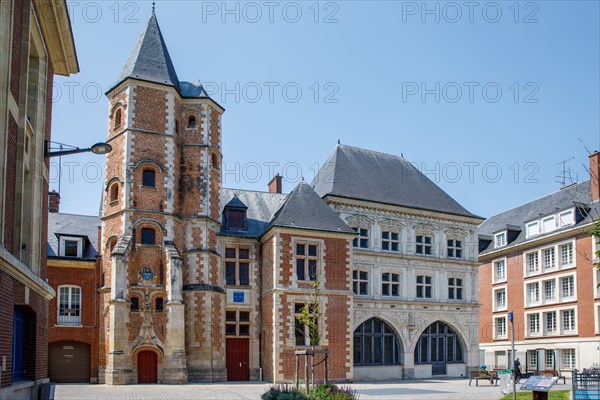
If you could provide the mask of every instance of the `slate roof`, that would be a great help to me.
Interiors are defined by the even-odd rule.
[[[85,241],[83,252],[83,259],[94,259],[98,253],[98,227],[101,223],[100,218],[96,216],[92,216],[61,213],[48,213],[48,242],[47,253],[49,257],[58,257],[59,251],[59,235],[80,237],[84,237]]]
[[[302,181],[287,197],[274,216],[267,229],[271,227],[286,227],[355,234],[355,231],[346,224],[333,209],[329,207],[307,182]]]
[[[520,228],[520,233],[507,245],[510,247],[527,241],[526,236],[525,224],[527,223],[575,206],[587,207],[589,211],[577,217],[575,226],[582,225],[593,221],[592,215],[598,215],[597,213],[600,209],[600,204],[596,203],[592,204],[590,194],[590,180],[577,184],[571,185],[551,194],[493,216],[480,225],[479,230],[479,236],[491,236],[495,233],[507,229],[507,225],[512,225]],[[479,253],[483,254],[494,250],[494,246],[491,242],[488,247]],[[572,229],[573,225],[562,228],[563,230]],[[544,234],[535,236],[535,240],[544,236]],[[560,231],[559,229],[547,234],[553,234]]]
[[[248,208],[245,203],[242,202],[237,195],[238,194],[234,194],[233,198],[225,205],[225,207],[240,208],[246,209]]]
[[[155,15],[154,10],[146,27],[133,49],[117,81],[119,83],[129,77],[157,83],[166,84],[179,89],[179,81]]]
[[[247,220],[247,228],[245,231],[235,230],[228,230],[223,226],[219,234],[226,236],[259,237],[264,233],[269,222],[279,207],[286,197],[286,195],[282,194],[236,189],[228,189],[224,188],[221,192],[221,205],[220,209],[223,210],[226,204],[231,202],[235,195],[237,195],[238,200],[248,207],[246,212]]]
[[[469,217],[481,218],[469,212],[432,181],[418,170],[415,166],[403,158],[398,156],[350,146],[344,145],[337,145],[315,177],[311,185],[319,196],[333,195],[341,197],[401,206]]]

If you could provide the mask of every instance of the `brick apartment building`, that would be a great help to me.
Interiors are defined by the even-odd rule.
[[[598,165],[600,154],[595,152],[590,158],[590,180],[567,186],[554,193],[491,217],[480,228],[480,261],[479,280],[482,362],[493,368],[505,368],[510,365],[510,325],[506,318],[509,311],[514,311],[516,356],[520,358],[524,369],[531,370],[555,369],[564,371],[589,367],[600,362],[600,291],[596,288],[599,281],[594,263],[598,261],[594,254],[597,248],[590,232],[599,216],[600,183]]]
[[[56,292],[56,297],[50,301],[48,324],[48,377],[53,382],[69,383],[78,382],[90,382],[94,383],[98,381],[99,350],[98,346],[99,322],[99,297],[97,291],[102,285],[100,279],[98,255],[98,241],[100,222],[100,217],[59,213],[60,194],[52,191],[49,195],[48,237],[48,282]]]
[[[293,381],[295,373],[295,350],[308,348],[308,329],[295,318],[311,294],[313,281],[320,282],[320,345],[329,351],[329,371],[331,380],[425,378],[433,375],[460,376],[479,363],[476,230],[482,219],[468,212],[403,158],[338,144],[312,184],[301,182],[287,195],[281,193],[281,176],[274,177],[267,192],[221,188],[221,117],[225,109],[208,96],[199,82],[185,82],[178,79],[154,12],[115,84],[108,92],[108,141],[114,150],[107,156],[98,251],[100,259],[99,381],[114,384],[163,382],[174,383],[263,379],[271,381]]]
[[[46,241],[48,176],[48,160],[45,156],[45,144],[50,138],[53,74],[67,75],[78,73],[78,64],[65,1],[19,0],[3,0],[0,5],[0,223],[0,399],[37,398],[38,385],[47,381],[47,359],[48,303],[56,293],[46,281],[47,273],[45,245]]]

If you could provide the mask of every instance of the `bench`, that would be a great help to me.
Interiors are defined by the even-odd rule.
[[[563,384],[566,384],[566,379],[564,376],[560,375],[559,371],[551,369],[546,369],[542,371],[536,371],[533,373],[537,376],[547,376],[558,377],[557,382],[558,384],[558,380],[563,380]]]
[[[480,374],[479,370],[472,370],[471,372],[470,370],[470,375],[469,386],[471,386],[472,380],[475,380],[476,384],[477,387],[478,385],[478,381],[481,379],[486,380],[490,382],[490,386],[492,383],[497,386],[499,379],[499,378],[496,372],[494,371],[489,371],[490,377],[482,377]]]

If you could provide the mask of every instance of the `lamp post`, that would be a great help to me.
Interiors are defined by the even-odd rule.
[[[515,347],[514,324],[514,315],[511,310],[508,314],[508,319],[511,324],[511,358],[509,364],[509,368],[512,366],[513,373],[512,380],[513,385],[512,390],[512,396],[513,400],[516,400],[516,372],[514,371],[515,351]]]

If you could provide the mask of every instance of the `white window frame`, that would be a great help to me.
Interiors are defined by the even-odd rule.
[[[82,317],[82,287],[75,285],[60,285],[57,289],[57,325],[66,326],[80,326]],[[67,290],[67,307],[64,312],[66,315],[61,315],[61,301],[63,290]],[[75,288],[78,292],[79,298],[79,308],[72,308],[73,296],[73,291]],[[71,314],[79,314],[77,315],[69,315]]]
[[[575,300],[577,299],[577,295],[576,278],[575,274],[569,274],[567,275],[563,275],[558,277],[558,282],[560,301],[570,301]],[[563,292],[563,280],[567,278],[570,278],[572,281],[572,294],[568,296],[565,296]]]
[[[565,226],[569,226],[574,224],[575,222],[574,212],[575,210],[573,207],[572,209],[558,213],[557,218],[557,225],[561,228]],[[563,216],[567,216],[567,214],[569,219],[567,222],[563,222]]]
[[[450,276],[448,279],[448,299],[456,301],[456,300],[460,301],[465,300],[465,287],[464,285],[465,281],[464,277]],[[454,298],[450,298],[449,294],[450,294],[450,288],[454,289]],[[450,279],[453,279],[454,284],[450,286]],[[460,298],[458,295],[460,292]]]
[[[527,368],[530,369],[537,370],[538,363],[537,360],[538,354],[537,350],[527,350],[528,355],[527,356]]]
[[[577,312],[575,308],[566,308],[560,310],[560,322],[561,334],[566,335],[575,334],[577,331]],[[566,313],[570,313],[568,314],[573,316],[568,318],[572,321],[572,326],[573,327],[569,326],[570,329],[565,328],[565,322],[564,318]],[[568,324],[571,325],[571,323]]]
[[[556,250],[555,246],[551,246],[551,247],[542,248],[540,252],[541,254],[542,269],[544,272],[548,271],[555,270],[557,266],[556,254]],[[546,254],[547,252],[551,252],[551,265],[548,267],[546,262],[547,260]]]
[[[367,296],[371,293],[370,286],[370,278],[369,280],[370,272],[363,268],[353,269],[352,283],[353,289],[354,294],[358,296]],[[361,283],[366,283],[366,293],[361,295],[360,291],[360,287]],[[362,273],[366,273],[366,280],[361,278],[360,275]],[[355,283],[358,293],[354,292]],[[356,271],[356,278],[353,276]]]
[[[508,308],[507,303],[508,305],[508,294],[507,285],[504,285],[499,287],[495,287],[493,290],[492,299],[492,303],[494,306],[494,311],[506,311]],[[500,292],[504,292],[504,305],[502,306],[498,304],[497,299],[497,293],[499,293]]]
[[[556,279],[552,277],[552,279],[543,280],[542,282],[543,290],[543,297],[542,302],[545,304],[552,304],[557,302],[558,300]],[[551,298],[547,298],[546,295],[546,284],[552,282],[553,297]]]
[[[576,362],[577,360],[576,349],[572,348],[568,349],[562,349],[560,350],[561,354],[561,367],[564,369],[575,369],[577,365]],[[568,358],[569,358],[568,362],[565,362],[567,353],[568,354],[569,354]]]
[[[507,319],[507,315],[505,314],[506,315],[498,316],[494,317],[494,339],[506,339],[508,338]],[[502,322],[504,328],[503,332],[499,332],[499,321],[503,321],[503,324]]]
[[[554,214],[551,216],[542,218],[541,223],[541,230],[540,228],[541,233],[547,233],[555,231],[557,226],[556,222],[556,218]],[[547,222],[551,223],[547,225]]]
[[[540,281],[533,281],[531,282],[527,282],[525,286],[526,305],[529,307],[539,305],[541,304]],[[532,292],[536,294],[537,299],[532,299],[532,295],[531,297]],[[536,288],[533,292],[531,288]]]
[[[525,316],[526,323],[526,327],[525,332],[527,337],[541,336],[542,328],[542,319],[540,315],[540,313],[536,312],[532,313],[527,313]],[[535,331],[531,329],[531,321],[532,317],[535,317],[537,321],[537,330],[535,330]]]
[[[399,231],[386,228],[381,231],[381,251],[388,252],[397,253],[401,251],[401,235]],[[384,249],[384,242],[388,244],[388,249]],[[384,233],[388,233],[388,237],[386,240],[384,237]],[[396,239],[393,239],[393,235],[396,235]],[[396,246],[396,250],[393,249],[394,245]]]
[[[81,237],[65,236],[61,235],[60,237],[59,244],[59,256],[75,258],[82,258],[83,256],[83,238]],[[77,242],[77,256],[66,256],[65,253],[65,242],[68,241],[73,241]]]
[[[524,260],[525,276],[529,276],[536,275],[540,273],[540,257],[539,250],[534,250],[536,251],[532,251],[525,253],[524,254]],[[530,256],[532,256],[531,258],[536,260],[535,261],[535,270],[530,267]]]
[[[507,231],[502,231],[495,234],[494,235],[494,247],[497,248],[505,247],[507,244]]]
[[[492,270],[493,268],[492,275],[493,283],[500,283],[507,282],[507,276],[508,272],[507,265],[507,258],[501,258],[492,261]],[[498,262],[503,264],[504,273],[504,277],[502,278],[498,278],[497,273],[497,266]]]
[[[400,291],[401,287],[400,283],[401,279],[399,272],[383,271],[381,273],[381,296],[394,298],[396,297],[400,297]],[[388,284],[389,290],[388,294],[384,294],[383,286]],[[393,286],[397,287],[397,294],[393,294]],[[388,279],[384,281],[384,274],[388,274]],[[393,277],[397,275],[398,281],[393,281]]]
[[[542,313],[543,333],[544,336],[555,336],[559,334],[558,317],[559,312],[558,311],[553,309],[554,310],[549,310]],[[550,315],[551,314],[555,315],[554,316],[554,330],[549,330],[548,327],[548,315]]]
[[[571,241],[562,242],[557,245],[557,255],[559,268],[562,269],[571,268],[576,266],[576,254],[575,241],[571,240]],[[571,262],[566,264],[563,263],[562,256],[562,248],[569,245],[571,246]]]
[[[540,235],[541,232],[540,225],[539,221],[532,221],[534,222],[527,223],[526,226],[526,238],[529,238],[534,237]]]
[[[448,237],[446,241],[447,245],[446,254],[448,258],[457,259],[462,259],[464,256],[464,238]],[[452,251],[453,255],[451,256],[447,254]],[[461,254],[457,257],[458,252]],[[451,247],[450,242],[453,242]]]

